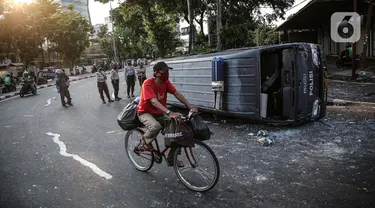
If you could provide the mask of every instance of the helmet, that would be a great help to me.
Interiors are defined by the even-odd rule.
[[[60,69],[56,69],[56,74],[61,74],[62,72],[62,70]]]

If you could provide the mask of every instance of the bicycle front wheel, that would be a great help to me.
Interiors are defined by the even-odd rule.
[[[209,146],[201,141],[194,140],[195,147],[182,147],[175,152],[174,159],[174,169],[176,174],[183,184],[193,191],[202,192],[208,191],[214,187],[217,183],[219,179],[220,171],[219,163],[216,156]],[[181,168],[181,161],[183,165]]]
[[[154,156],[152,152],[148,151],[142,151],[141,144],[141,138],[143,134],[142,130],[137,129],[133,129],[133,130],[128,131],[125,137],[125,150],[130,161],[135,168],[140,171],[145,172],[151,169],[154,163]]]

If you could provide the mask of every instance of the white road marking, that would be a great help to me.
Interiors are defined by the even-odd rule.
[[[115,130],[106,132],[108,134],[110,134],[116,132],[118,130]]]
[[[59,140],[60,135],[49,132],[46,134],[53,137],[53,141],[60,146],[60,153],[62,156],[71,157],[76,160],[80,162],[81,164],[90,168],[97,174],[102,177],[106,178],[108,180],[112,178],[112,175],[109,174],[100,169],[99,167],[92,163],[88,161],[83,159],[79,156],[74,154],[67,153],[66,150],[66,146],[63,142]]]
[[[10,128],[12,126],[5,126],[5,128]]]
[[[50,105],[51,104],[51,100],[53,99],[56,100],[56,97],[52,97],[51,99],[50,97],[47,101],[47,104],[44,106],[46,107]]]
[[[13,96],[15,97],[11,97],[3,100],[0,100],[0,103],[13,99],[19,97],[17,96]]]

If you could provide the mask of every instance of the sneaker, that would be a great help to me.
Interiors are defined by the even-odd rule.
[[[117,100],[115,101],[119,101],[123,98],[119,97],[115,99]]]
[[[66,108],[69,107],[67,105],[63,104],[62,106]]]
[[[133,94],[132,97],[135,97]]]
[[[130,98],[130,95],[128,95],[127,98]]]
[[[103,102],[102,100],[103,104],[106,104],[106,101],[103,100]]]
[[[72,106],[74,105],[70,102],[66,104],[68,104],[68,105]]]
[[[109,103],[114,102],[114,100],[110,100],[107,102],[111,102]]]

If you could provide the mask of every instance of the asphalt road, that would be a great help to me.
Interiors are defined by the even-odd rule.
[[[118,102],[102,104],[96,86],[95,78],[71,83],[70,91],[72,95],[74,106],[67,109],[62,107],[55,88],[40,89],[37,96],[30,96],[23,98],[16,97],[9,100],[0,101],[0,207],[131,207],[265,207],[374,207],[375,203],[375,121],[363,118],[343,117],[339,110],[329,114],[324,123],[318,122],[297,127],[279,127],[249,124],[236,121],[229,121],[218,124],[211,123],[210,116],[205,117],[215,135],[208,143],[217,155],[221,166],[221,177],[216,187],[208,193],[196,193],[189,190],[177,180],[172,168],[168,168],[165,164],[156,165],[147,173],[138,172],[130,163],[124,150],[124,133],[117,124],[116,117],[131,99],[124,98],[124,85],[120,85],[122,101]],[[252,135],[261,129],[269,131],[274,144],[270,147],[260,146]],[[87,161],[104,171],[98,174],[83,162]],[[65,144],[66,152],[62,149]]]

